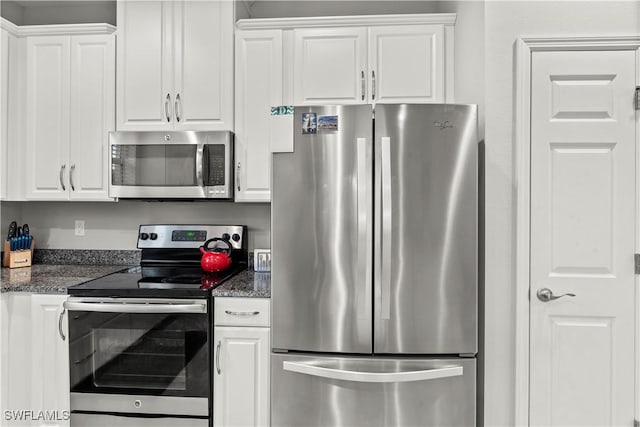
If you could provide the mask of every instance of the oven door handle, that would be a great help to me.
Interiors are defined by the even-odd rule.
[[[165,304],[159,303],[140,303],[112,302],[108,303],[102,302],[79,302],[65,301],[63,307],[70,311],[103,312],[147,314],[161,313],[161,314],[184,313],[206,313],[206,301],[196,301],[188,303]]]

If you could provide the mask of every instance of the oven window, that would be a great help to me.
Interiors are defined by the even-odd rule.
[[[164,390],[186,390],[186,345],[185,332],[178,330],[155,330],[131,329],[127,330],[108,328],[93,330],[93,350],[95,366],[93,370],[93,382],[96,387],[139,388],[148,388]]]
[[[72,311],[69,318],[71,391],[80,392],[162,395],[197,397],[207,397],[209,392],[210,346],[207,314],[113,313]]]
[[[122,186],[157,186],[161,187],[174,186],[197,186],[196,173],[196,158],[197,148],[196,144],[168,145],[159,144],[151,145],[123,145],[113,144],[111,153],[112,184]]]

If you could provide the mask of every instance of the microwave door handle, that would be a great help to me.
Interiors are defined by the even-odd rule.
[[[197,185],[202,188],[205,187],[205,182],[208,181],[208,176],[206,176],[208,169],[208,157],[206,146],[199,144],[196,150],[196,175]]]
[[[119,313],[150,314],[173,314],[206,313],[206,302],[196,302],[181,304],[165,304],[143,303],[120,303],[84,302],[76,302],[66,301],[63,306],[69,311],[104,312]]]

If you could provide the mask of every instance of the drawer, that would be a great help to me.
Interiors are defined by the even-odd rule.
[[[259,326],[270,327],[270,299],[266,298],[258,298],[216,297],[214,300],[214,325],[219,326]]]

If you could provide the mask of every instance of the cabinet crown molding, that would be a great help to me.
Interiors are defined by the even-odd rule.
[[[278,18],[242,19],[237,21],[236,28],[241,30],[258,29],[288,29],[322,27],[346,27],[363,26],[396,25],[438,24],[449,25],[454,25],[456,21],[456,13],[430,13],[428,14],[405,14],[371,15],[337,16],[309,17]]]
[[[0,18],[0,28],[8,31],[18,37],[35,36],[66,35],[80,35],[103,34],[110,34],[116,31],[116,27],[112,25],[104,23],[70,24],[42,25],[30,25],[18,26],[3,18]]]

